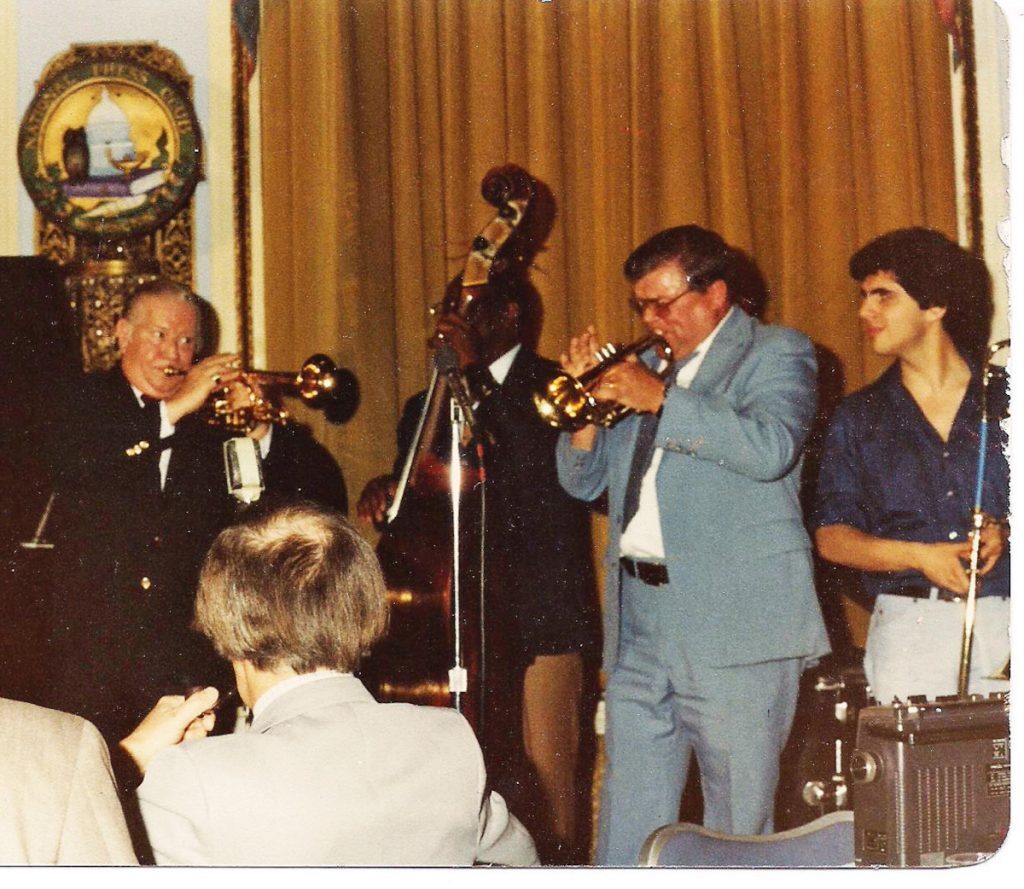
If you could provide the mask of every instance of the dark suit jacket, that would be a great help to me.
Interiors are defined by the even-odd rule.
[[[558,481],[554,454],[559,432],[541,421],[531,397],[558,372],[558,366],[523,347],[517,354],[506,379],[478,404],[475,413],[490,439],[485,447],[487,532],[487,570],[491,588],[501,595],[489,598],[487,608],[506,630],[511,650],[527,660],[536,655],[583,650],[597,640],[589,508],[565,493]],[[396,475],[410,446],[426,394],[421,393],[406,402],[398,432],[399,459],[396,463]]]
[[[159,416],[142,411],[120,370],[83,377],[55,411],[47,448],[56,497],[52,532],[57,573],[52,611],[56,679],[53,705],[88,717],[110,738],[132,725],[161,695],[195,683],[227,681],[226,669],[205,640],[190,629],[198,569],[212,539],[242,508],[227,491],[222,450],[223,434],[193,415],[180,420],[171,439],[171,460],[164,490],[159,484]],[[322,465],[323,455],[307,433],[277,428],[265,466],[268,493],[311,496],[339,507],[340,473],[300,485],[294,465]]]

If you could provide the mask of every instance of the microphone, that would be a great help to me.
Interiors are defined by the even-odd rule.
[[[434,365],[438,372],[445,376],[452,396],[460,407],[471,430],[475,433],[477,428],[476,419],[473,411],[471,398],[458,365],[458,357],[454,348],[448,344],[442,344],[435,350],[433,358]]]

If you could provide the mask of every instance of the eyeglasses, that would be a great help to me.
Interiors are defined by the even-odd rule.
[[[696,288],[690,287],[675,296],[660,300],[639,300],[632,296],[629,299],[629,305],[633,312],[642,317],[645,311],[649,308],[659,315],[664,315],[670,308],[675,303],[683,297],[688,294],[696,291]]]
[[[138,330],[140,336],[153,346],[158,346],[169,341],[169,333],[167,329],[153,325],[148,325],[144,327],[136,327],[133,329]],[[175,341],[176,345],[182,347],[191,347],[195,345],[195,337],[190,335],[180,335]]]

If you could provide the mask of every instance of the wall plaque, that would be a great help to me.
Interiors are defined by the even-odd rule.
[[[195,113],[188,95],[172,80],[157,71],[132,61],[94,60],[64,68],[42,84],[23,117],[18,140],[19,169],[27,190],[40,213],[66,232],[89,239],[118,240],[147,234],[156,230],[184,207],[201,175],[201,140]]]

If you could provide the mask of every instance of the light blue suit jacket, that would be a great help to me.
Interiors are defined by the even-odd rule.
[[[689,389],[674,387],[668,389],[655,445],[664,449],[656,484],[666,559],[678,622],[674,630],[696,662],[711,666],[747,664],[783,658],[812,658],[828,653],[829,645],[814,586],[810,541],[803,523],[798,496],[801,450],[816,409],[816,361],[811,341],[792,329],[764,325],[735,307],[715,338]],[[566,433],[558,442],[558,469],[562,486],[573,496],[590,501],[609,491],[609,543],[605,558],[604,667],[610,670],[617,660],[620,592],[619,548],[624,498],[639,419],[632,415],[610,429],[601,429],[592,451],[574,450]]]

